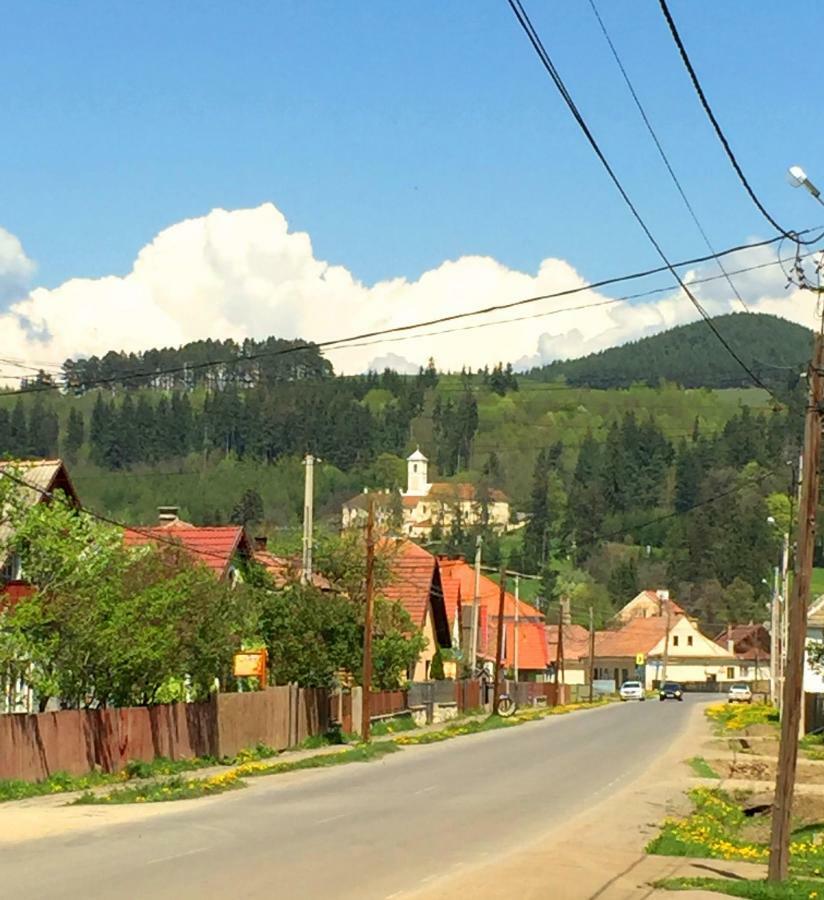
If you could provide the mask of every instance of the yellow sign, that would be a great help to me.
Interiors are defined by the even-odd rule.
[[[643,653],[638,653],[635,658],[635,662],[637,666],[641,666],[645,664],[645,657]]]
[[[266,670],[267,653],[265,649],[248,651],[235,654],[233,670],[235,677],[257,677],[262,678]]]

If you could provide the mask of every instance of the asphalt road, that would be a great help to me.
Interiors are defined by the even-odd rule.
[[[54,900],[97,900],[101,898],[302,898],[389,898],[521,846],[596,803],[611,791],[637,777],[680,732],[695,697],[682,703],[647,701],[570,714],[511,729],[403,750],[376,763],[289,774],[251,781],[248,789],[175,807],[151,819],[17,844],[0,849],[0,896]]]

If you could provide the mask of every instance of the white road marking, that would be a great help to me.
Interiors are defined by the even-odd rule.
[[[436,790],[437,785],[433,785],[426,787],[417,791],[413,792],[416,796],[417,795]]]
[[[319,825],[324,824],[344,818],[348,814],[339,814],[334,816],[318,820],[313,824]]]
[[[205,847],[201,847],[179,853],[153,859],[149,860],[147,864],[156,864],[181,858],[205,852],[209,849]]]

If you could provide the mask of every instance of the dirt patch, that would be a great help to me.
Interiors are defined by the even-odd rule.
[[[776,776],[776,759],[749,759],[745,756],[730,760],[707,759],[707,763],[721,779],[727,779],[753,781],[774,781]],[[824,766],[805,762],[800,759],[797,769],[797,782],[814,785],[824,785]]]

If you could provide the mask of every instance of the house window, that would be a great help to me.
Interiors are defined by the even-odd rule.
[[[727,678],[731,680],[735,678],[735,667],[731,666],[727,668],[726,672],[727,674]]]
[[[679,644],[679,637],[678,635],[674,635],[672,640],[674,648],[675,646],[676,648]]]
[[[417,473],[418,469],[417,463],[414,463],[413,466],[413,472],[416,473]]]
[[[22,578],[20,557],[16,554],[11,554],[7,559],[0,572],[0,581],[18,581]]]
[[[689,635],[688,637],[687,635],[687,645],[691,647],[692,645],[693,647],[693,636]]]

